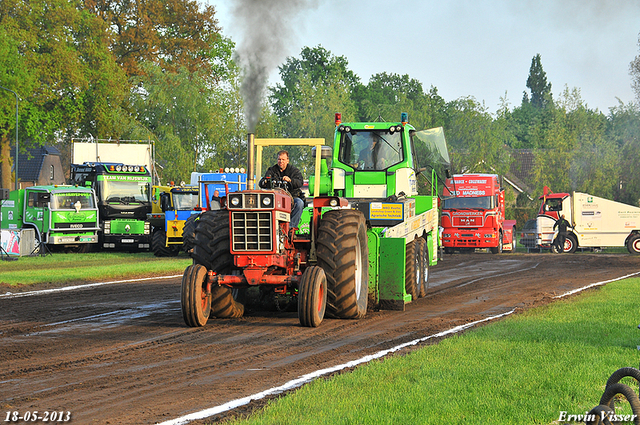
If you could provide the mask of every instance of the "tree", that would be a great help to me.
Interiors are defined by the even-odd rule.
[[[479,103],[472,97],[466,97],[447,103],[447,118],[445,124],[447,131],[447,141],[452,162],[455,167],[455,172],[479,172],[504,174],[509,170],[510,158],[505,147],[509,135],[505,131],[502,123],[495,124],[485,105]]]
[[[324,138],[327,144],[332,145],[335,126],[334,113],[341,113],[344,121],[356,119],[357,112],[351,97],[353,91],[359,80],[357,76],[347,68],[348,63],[344,57],[336,57],[320,46],[314,49],[306,47],[302,49],[301,58],[289,57],[284,65],[279,68],[282,82],[271,89],[270,100],[278,125],[277,133],[282,137],[303,137]],[[290,148],[290,158],[305,174],[311,162],[310,151],[305,148]],[[266,151],[265,155],[269,156],[274,152]]]
[[[618,106],[611,108],[607,121],[606,137],[612,147],[619,152],[616,170],[616,180],[613,188],[615,199],[636,206],[640,205],[640,170],[637,159],[640,155],[640,109],[637,104],[630,103],[625,105],[620,102]]]
[[[113,41],[110,47],[118,62],[128,76],[140,76],[144,71],[142,64],[148,62],[158,65],[161,69],[176,72],[181,66],[192,72],[199,70],[209,77],[217,77],[211,72],[215,67],[215,56],[211,55],[212,51],[210,47],[220,35],[220,29],[214,17],[215,11],[214,6],[205,6],[200,11],[200,3],[194,0],[86,0],[85,4],[89,11],[102,19],[109,28]]]
[[[36,145],[78,135],[91,135],[98,137],[110,131],[125,115],[123,103],[126,98],[127,88],[125,76],[115,63],[108,49],[108,40],[103,22],[85,10],[79,0],[35,0],[28,2],[8,0],[0,3],[0,26],[3,30],[1,46],[9,52],[5,60],[0,60],[0,77],[14,81],[14,87],[21,97],[20,106],[20,139],[26,142],[20,146]]]
[[[630,74],[632,78],[632,87],[636,95],[636,100],[640,102],[640,55],[637,55],[634,59],[630,64]],[[639,34],[638,46],[640,47],[640,36]]]
[[[552,104],[551,83],[547,83],[546,73],[544,71],[541,64],[541,58],[540,54],[533,57],[526,85],[531,91],[531,98],[530,102],[533,107],[538,109],[542,109],[548,105]],[[525,92],[525,99],[529,99],[527,98]]]
[[[347,68],[348,64],[347,59],[341,56],[336,57],[329,51],[320,46],[314,48],[304,47],[301,52],[301,58],[288,57],[285,64],[279,67],[282,84],[278,83],[271,89],[270,101],[275,114],[283,125],[282,130],[284,134],[291,134],[291,128],[297,127],[297,123],[288,117],[298,109],[307,107],[314,100],[299,94],[300,82],[304,80],[306,85],[319,96],[330,93],[337,94],[336,90],[350,96],[352,91],[359,83],[359,79],[352,71]],[[342,111],[344,117],[356,118],[352,103],[348,102],[343,110],[325,111],[330,114]]]

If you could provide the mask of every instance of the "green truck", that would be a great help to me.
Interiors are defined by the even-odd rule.
[[[95,195],[91,188],[66,185],[48,185],[46,186],[34,186],[16,190],[10,192],[8,199],[2,201],[1,211],[2,215],[1,224],[3,230],[14,231],[20,231],[24,229],[33,229],[35,233],[35,239],[41,252],[61,250],[79,252],[87,252],[98,243],[98,210]]]
[[[82,164],[71,164],[70,181],[75,184],[95,190],[100,220],[99,246],[103,249],[116,249],[130,251],[150,250],[151,240],[151,225],[147,219],[151,209],[151,176],[147,166],[118,163],[86,162]]]
[[[295,300],[301,325],[314,327],[321,323],[325,315],[336,318],[355,319],[364,317],[369,308],[404,310],[405,305],[426,294],[428,287],[428,269],[438,261],[438,176],[435,165],[426,161],[427,157],[448,157],[442,128],[419,132],[407,122],[406,113],[399,122],[342,122],[337,113],[334,147],[324,146],[324,139],[257,139],[249,134],[248,173],[249,177],[261,175],[261,153],[264,146],[291,145],[315,145],[315,172],[309,181],[309,190],[312,197],[297,231],[289,226],[292,200],[285,182],[272,182],[272,189],[253,189],[253,178],[248,181],[247,190],[229,193],[223,210],[203,212],[196,230],[192,256],[195,262],[186,269],[183,277],[181,298],[183,318],[188,326],[203,326],[210,316],[220,318],[239,317],[244,313],[243,292],[252,287],[259,287],[261,293],[289,296]],[[428,185],[419,193],[418,175],[426,173],[428,166],[430,170],[422,181]],[[256,150],[255,175],[253,166],[254,146]],[[424,165],[417,160],[423,155]]]

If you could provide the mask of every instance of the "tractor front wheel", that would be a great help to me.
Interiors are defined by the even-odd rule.
[[[182,312],[185,323],[191,327],[201,327],[205,325],[209,317],[211,310],[211,296],[206,291],[204,287],[206,280],[207,271],[205,267],[198,264],[187,266],[183,275],[181,291],[181,298]]]
[[[322,268],[315,266],[311,266],[305,270],[302,276],[298,294],[298,315],[301,325],[307,327],[317,327],[323,321],[327,303],[327,281],[325,273]]]
[[[195,264],[201,264],[207,269],[222,275],[231,274],[234,269],[233,258],[230,252],[229,212],[224,210],[202,212],[195,231],[195,238],[192,256]],[[213,285],[211,289],[211,315],[220,318],[232,318],[243,317],[245,307],[234,299],[231,288]]]

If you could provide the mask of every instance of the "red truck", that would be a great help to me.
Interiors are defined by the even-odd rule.
[[[447,180],[443,193],[443,200],[441,217],[442,235],[442,245],[447,253],[452,253],[457,250],[462,251],[467,250],[471,251],[477,248],[488,248],[495,254],[505,251],[515,251],[515,232],[516,220],[505,220],[505,194],[500,184],[499,176],[494,174],[458,174]]]

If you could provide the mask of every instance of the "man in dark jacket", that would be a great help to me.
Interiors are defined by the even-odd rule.
[[[304,203],[303,199],[304,195],[300,189],[304,183],[302,174],[297,168],[289,163],[289,153],[284,150],[277,153],[277,163],[266,170],[265,176],[259,181],[259,186],[263,188],[271,188],[271,181],[281,181],[285,182],[286,188],[293,197],[293,203],[290,221],[290,228],[298,228],[299,223],[304,207]]]
[[[566,218],[564,214],[556,222],[553,227],[554,232],[557,226],[558,230],[558,235],[556,239],[556,244],[558,249],[558,253],[564,253],[564,247],[567,233],[567,229],[570,225],[568,221],[564,219]]]

